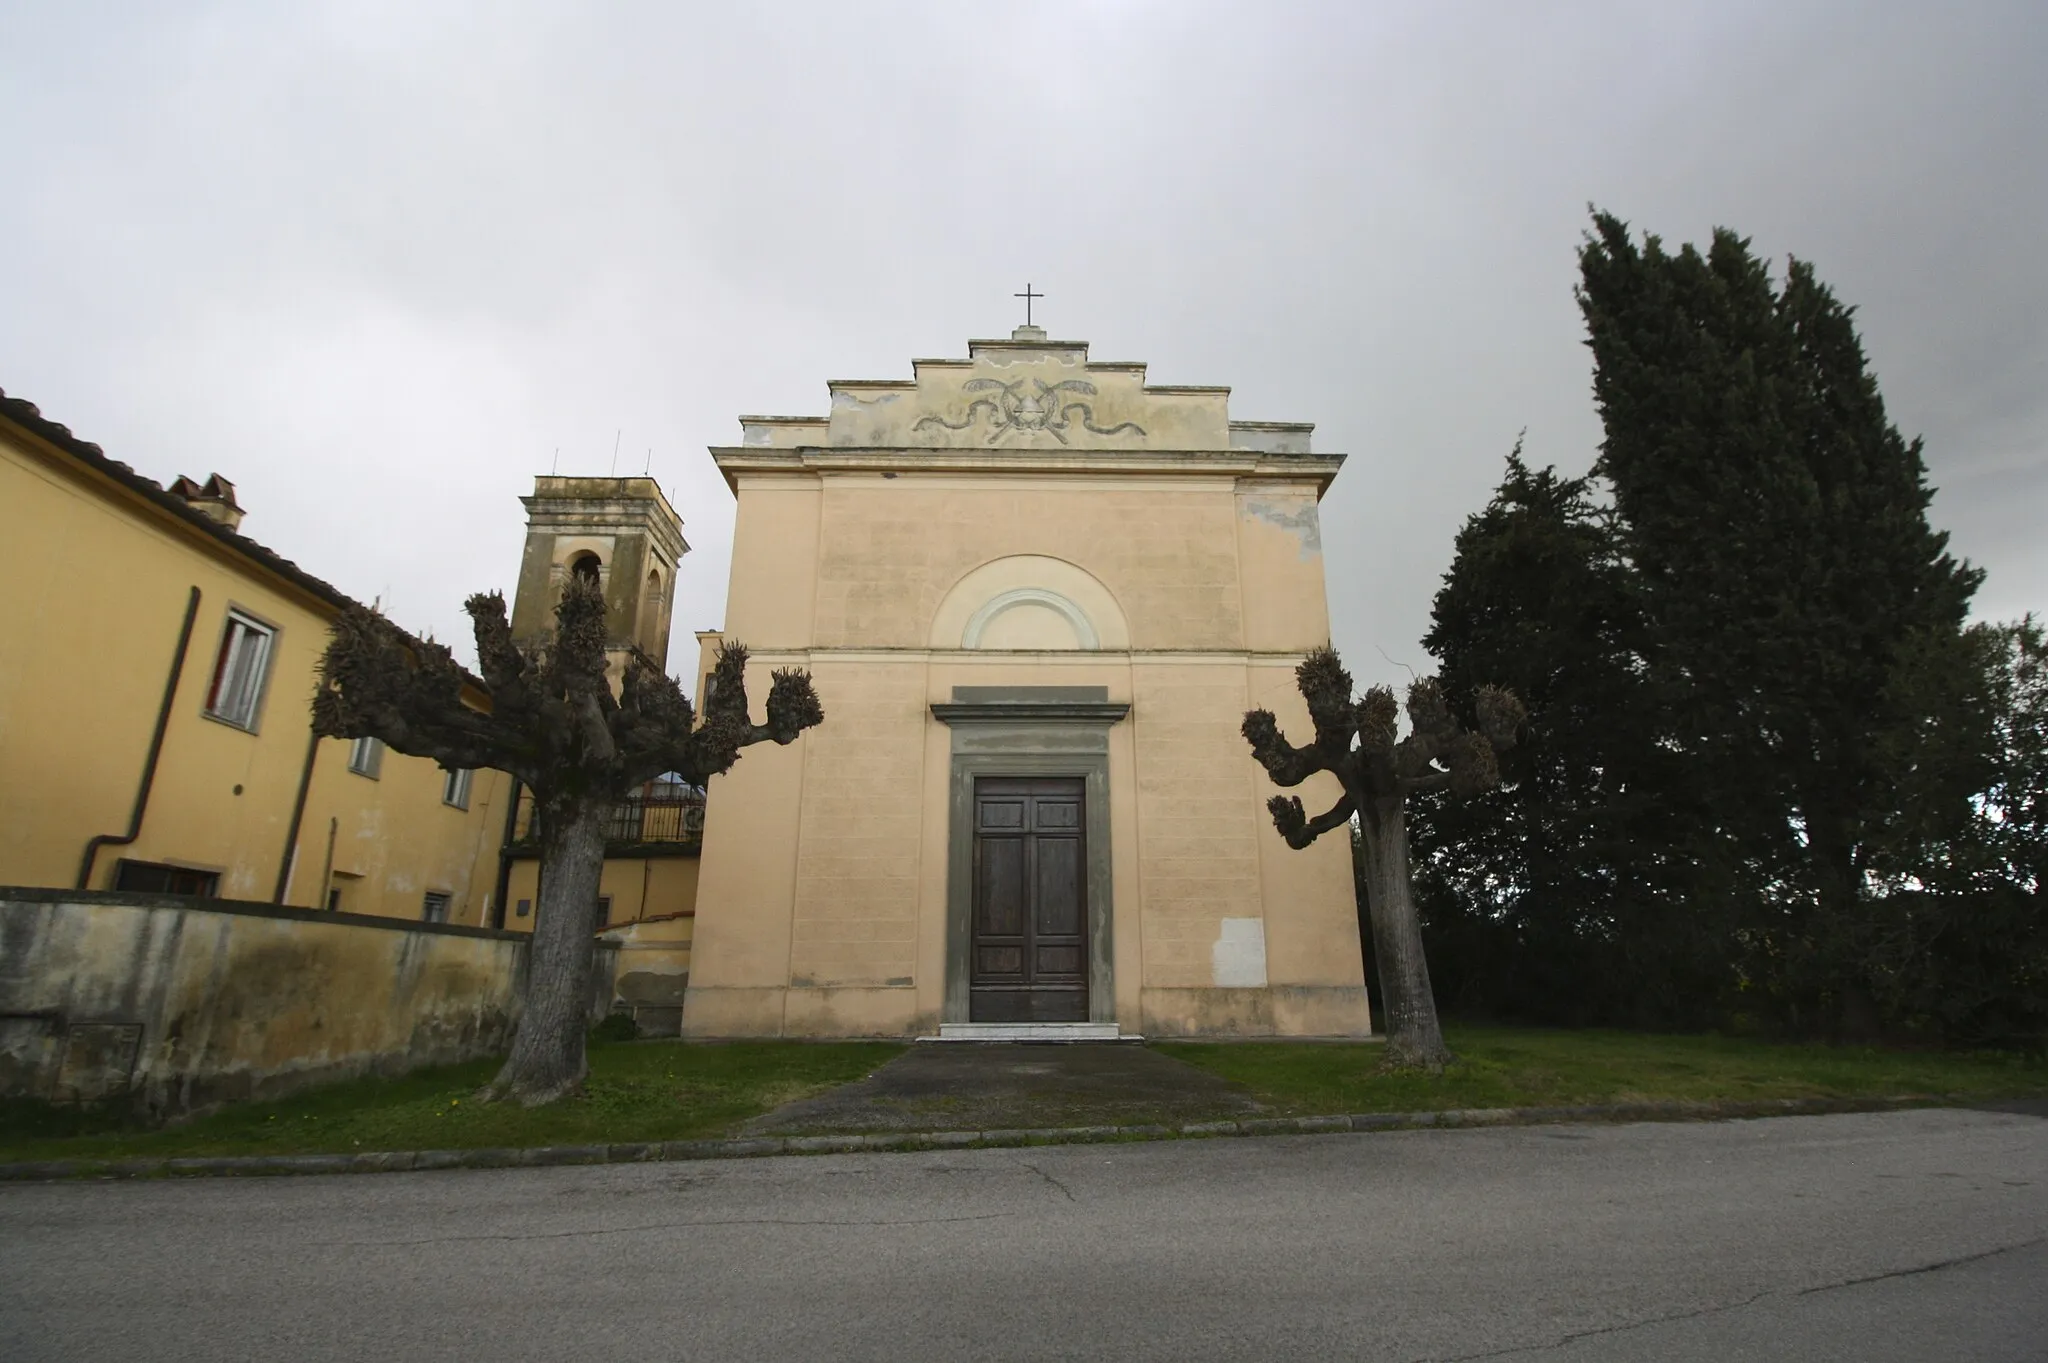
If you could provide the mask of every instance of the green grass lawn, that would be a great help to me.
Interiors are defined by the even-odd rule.
[[[245,1103],[188,1123],[156,1130],[126,1129],[111,1115],[28,1103],[0,1104],[0,1161],[319,1153],[641,1142],[724,1137],[749,1118],[795,1099],[860,1078],[904,1049],[896,1044],[592,1042],[586,1096],[539,1109],[473,1102],[473,1093],[497,1071],[495,1059],[424,1071],[398,1078],[351,1081],[277,1101]]]
[[[1725,1037],[1449,1026],[1445,1037],[1460,1059],[1441,1076],[1382,1072],[1378,1045],[1268,1042],[1160,1044],[1159,1051],[1246,1086],[1280,1115],[1293,1115],[1642,1102],[1933,1096],[1988,1099],[2048,1094],[2048,1061],[2009,1054],[1914,1052],[1779,1043]]]
[[[755,1043],[592,1042],[586,1096],[538,1110],[472,1100],[498,1063],[483,1061],[388,1079],[348,1082],[279,1101],[242,1104],[206,1118],[158,1130],[125,1129],[114,1114],[21,1103],[0,1105],[0,1161],[317,1153],[642,1142],[728,1137],[746,1120],[785,1103],[862,1077],[905,1049],[894,1043]],[[1242,1085],[1277,1115],[1681,1101],[1920,1096],[1971,1099],[2048,1095],[2048,1061],[2012,1055],[1882,1051],[1701,1036],[1453,1027],[1447,1037],[1461,1059],[1440,1077],[1381,1071],[1382,1048],[1372,1044],[1260,1042],[1159,1044],[1157,1050]],[[1135,1101],[1130,1113],[1093,1119],[1128,1124],[1158,1120]]]

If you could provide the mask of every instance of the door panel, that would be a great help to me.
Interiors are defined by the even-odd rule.
[[[1035,838],[1035,916],[1038,936],[1078,937],[1083,930],[1083,888],[1079,838]]]
[[[1071,778],[983,778],[976,782],[970,994],[970,1019],[976,1021],[1086,1021],[1088,1014],[1085,859],[1082,781]]]
[[[1021,837],[991,837],[981,841],[976,923],[978,938],[1019,938],[1023,933],[1029,890],[1024,864],[1025,842]]]

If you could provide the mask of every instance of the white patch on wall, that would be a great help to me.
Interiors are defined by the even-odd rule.
[[[1212,949],[1212,973],[1214,986],[1221,988],[1255,988],[1267,985],[1266,951],[1262,917],[1222,918],[1219,935]]]
[[[1293,535],[1299,547],[1300,561],[1310,561],[1320,556],[1321,551],[1319,518],[1316,505],[1313,501],[1283,500],[1260,498],[1246,498],[1242,504],[1248,516],[1276,527]]]

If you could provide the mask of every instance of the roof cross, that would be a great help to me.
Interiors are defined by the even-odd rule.
[[[1026,302],[1027,314],[1025,326],[1032,326],[1031,313],[1032,300],[1045,297],[1042,293],[1033,293],[1031,284],[1027,283],[1026,290],[1013,296],[1023,298]]]

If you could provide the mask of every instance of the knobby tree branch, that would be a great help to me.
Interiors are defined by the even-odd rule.
[[[697,787],[732,768],[744,748],[767,740],[786,746],[825,717],[808,672],[789,668],[774,672],[763,725],[751,722],[746,685],[747,649],[734,640],[721,644],[701,718],[675,680],[637,649],[628,651],[614,692],[608,666],[605,598],[596,584],[574,578],[567,584],[550,637],[524,645],[512,638],[501,594],[479,594],[465,603],[475,630],[480,679],[466,676],[446,647],[407,635],[383,618],[357,606],[334,623],[312,705],[315,733],[343,739],[376,738],[400,753],[432,759],[449,769],[492,768],[508,772],[533,792],[541,851],[540,908],[530,949],[526,1000],[507,1064],[487,1093],[539,1104],[577,1092],[584,1074],[583,1029],[607,813],[617,800],[671,771]]]
[[[1333,649],[1312,650],[1297,668],[1297,683],[1312,722],[1313,740],[1303,747],[1289,743],[1270,710],[1248,711],[1241,727],[1253,755],[1277,786],[1296,787],[1318,772],[1332,773],[1343,792],[1332,808],[1310,819],[1299,796],[1273,796],[1267,804],[1275,826],[1290,847],[1298,850],[1358,817],[1369,876],[1368,908],[1389,1030],[1389,1058],[1393,1063],[1439,1068],[1450,1059],[1438,1025],[1412,896],[1404,804],[1408,795],[1445,791],[1464,797],[1492,788],[1500,781],[1497,754],[1513,744],[1526,713],[1517,697],[1498,687],[1482,687],[1473,698],[1471,728],[1462,723],[1436,678],[1419,678],[1407,688],[1407,736],[1399,734],[1400,707],[1391,688],[1375,686],[1356,698],[1352,678]]]
[[[745,677],[748,650],[734,640],[721,645],[702,722],[677,682],[637,649],[629,654],[615,695],[607,673],[604,599],[597,587],[577,579],[565,589],[552,638],[524,647],[512,639],[501,594],[473,595],[465,606],[474,623],[481,679],[468,678],[444,645],[414,638],[373,612],[353,607],[336,620],[312,706],[315,732],[336,738],[376,737],[398,752],[427,757],[451,768],[492,768],[510,772],[546,803],[556,792],[615,800],[656,776],[675,771],[696,786],[732,768],[743,748],[765,740],[785,745],[824,717],[808,673],[788,668],[774,672],[765,724],[751,723]]]

